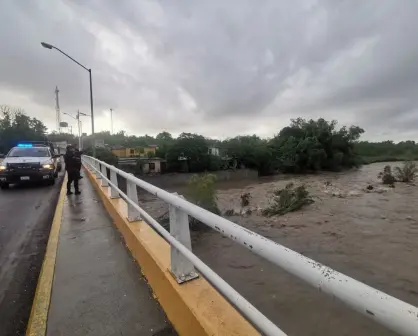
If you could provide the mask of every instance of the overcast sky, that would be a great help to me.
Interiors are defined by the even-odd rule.
[[[29,115],[38,117],[51,129],[55,129],[54,88],[59,85],[61,111],[73,114],[78,110],[90,114],[88,73],[56,51],[42,48],[40,42],[45,41],[63,50],[93,71],[94,101],[97,130],[110,130],[109,108],[114,108],[114,130],[125,130],[130,134],[156,134],[163,130],[177,134],[184,131],[222,138],[239,134],[256,134],[270,137],[295,117],[336,119],[342,124],[356,124],[366,129],[366,139],[418,140],[418,0],[223,0],[200,1],[192,0],[152,1],[76,0],[2,0],[0,6],[0,103],[24,108]],[[84,118],[84,131],[90,130],[89,118]],[[63,120],[74,123],[69,117],[63,116]]]

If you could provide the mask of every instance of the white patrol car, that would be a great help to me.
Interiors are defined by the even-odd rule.
[[[59,155],[56,155],[48,145],[29,143],[21,143],[11,149],[0,164],[0,185],[1,189],[5,189],[9,187],[9,185],[28,181],[44,181],[51,185],[55,184],[55,179],[58,175],[59,167],[58,163],[60,160]]]

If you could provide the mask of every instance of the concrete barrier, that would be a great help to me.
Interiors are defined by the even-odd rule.
[[[138,263],[157,299],[166,313],[168,318],[180,335],[200,336],[208,335],[213,336],[220,335],[225,336],[260,335],[216,290],[202,277],[179,285],[170,272],[170,245],[164,240],[144,221],[129,222],[127,218],[127,204],[122,198],[110,199],[110,187],[102,187],[99,180],[86,168],[86,173],[100,196],[108,212],[113,219],[115,224],[123,236],[127,246]]]

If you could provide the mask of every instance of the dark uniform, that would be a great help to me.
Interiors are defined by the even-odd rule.
[[[82,178],[81,174],[80,170],[81,172],[81,165],[82,167],[81,158],[82,153],[77,147],[75,150],[75,155],[77,159],[78,161],[79,159],[78,166],[78,178],[80,179]]]
[[[79,179],[79,171],[81,163],[81,158],[76,155],[73,147],[69,146],[68,148],[67,146],[67,151],[64,157],[65,163],[65,167],[68,175],[67,188],[67,194],[72,194],[71,190],[71,186],[72,182],[74,184],[75,194],[80,194],[78,183]]]

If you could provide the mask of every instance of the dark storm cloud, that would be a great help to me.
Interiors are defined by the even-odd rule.
[[[54,16],[53,12],[58,9],[52,2],[40,1],[6,1],[1,3],[0,18],[0,38],[2,46],[0,65],[0,85],[16,91],[22,90],[36,101],[44,104],[51,99],[51,93],[55,85],[54,78],[59,78],[64,85],[70,87],[81,87],[81,90],[88,85],[83,85],[85,74],[62,58],[55,55],[40,46],[40,37],[44,37],[59,47],[61,41],[65,41],[65,44],[74,44],[78,45],[75,57],[88,60],[87,46],[94,43],[94,37],[82,30],[67,23],[74,19],[69,11],[63,11]],[[79,99],[76,89],[68,92],[70,100]],[[82,33],[83,39],[76,38]]]
[[[270,134],[286,124],[289,117],[332,117],[346,123],[356,123],[370,131],[369,136],[385,133],[389,121],[398,130],[413,131],[417,121],[418,109],[418,39],[413,37],[418,28],[418,2],[414,0],[325,1],[303,0],[290,2],[285,0],[177,1],[50,1],[45,0],[28,2],[6,1],[1,5],[5,10],[0,11],[0,25],[9,29],[0,29],[0,37],[5,50],[0,61],[0,88],[19,91],[40,105],[51,105],[51,87],[60,84],[66,106],[88,109],[88,83],[85,73],[55,53],[40,48],[39,43],[41,39],[60,46],[94,70],[95,100],[98,111],[117,107],[122,126],[134,132],[158,132],[162,127],[172,131],[191,130],[217,135],[228,133],[258,131]]]

